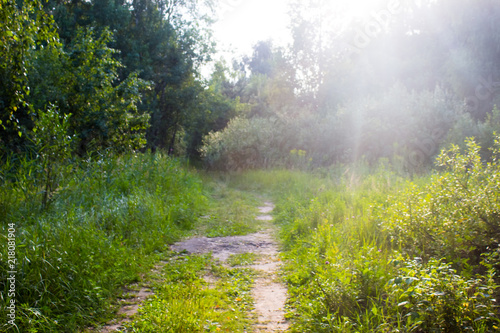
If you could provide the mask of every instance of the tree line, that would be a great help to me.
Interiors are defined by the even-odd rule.
[[[0,146],[7,151],[31,151],[39,137],[60,132],[71,138],[71,150],[81,155],[105,149],[128,150],[160,149],[191,158],[203,157],[208,166],[227,169],[294,165],[319,167],[362,160],[373,162],[385,157],[411,171],[428,167],[440,149],[450,143],[461,143],[466,136],[477,136],[486,154],[493,141],[493,131],[499,126],[500,116],[494,107],[498,101],[500,69],[499,25],[500,7],[494,0],[387,1],[364,17],[345,18],[345,10],[327,0],[290,1],[290,32],[294,40],[286,47],[276,47],[271,40],[254,44],[253,52],[230,63],[213,60],[216,50],[210,28],[217,4],[209,0],[141,0],[49,1],[29,0],[21,2],[2,0],[1,58],[0,67]],[[201,68],[209,62],[216,63],[210,79],[201,77]],[[53,119],[41,127],[42,119]]]
[[[173,153],[177,150],[196,155],[202,136],[213,130],[221,130],[236,111],[238,103],[220,93],[213,82],[201,78],[200,69],[212,56],[215,48],[208,29],[211,18],[201,12],[209,12],[214,4],[209,1],[170,0],[160,1],[141,0],[135,1],[105,0],[91,1],[49,1],[29,0],[21,2],[2,0],[0,11],[3,26],[0,32],[1,45],[0,74],[0,120],[1,124],[0,145],[4,150],[22,152],[32,150],[34,138],[41,135],[40,131],[57,131],[57,129],[37,126],[45,113],[57,114],[47,126],[61,126],[62,118],[67,115],[67,135],[73,139],[73,148],[80,155],[105,149],[119,150],[163,149]]]
[[[253,55],[239,61],[233,68],[243,74],[232,86],[232,91],[239,90],[240,101],[251,104],[250,111],[244,119],[236,118],[223,132],[212,132],[206,139],[202,150],[207,162],[215,167],[234,169],[250,167],[287,166],[325,167],[337,163],[349,163],[362,160],[373,163],[384,157],[411,173],[428,169],[439,151],[450,143],[463,144],[465,137],[474,136],[482,143],[484,156],[493,144],[493,131],[500,126],[499,115],[494,105],[498,104],[500,71],[499,34],[500,5],[492,0],[470,1],[383,1],[365,16],[346,18],[346,12],[337,4],[324,0],[312,1],[292,1],[290,7],[292,42],[288,47],[276,47],[270,40],[256,44]],[[246,140],[235,142],[243,133]]]

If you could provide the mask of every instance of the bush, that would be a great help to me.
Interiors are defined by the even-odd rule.
[[[387,286],[386,313],[385,322],[396,322],[406,327],[409,331],[424,332],[491,332],[498,331],[500,321],[497,316],[495,295],[497,287],[493,278],[495,274],[494,270],[490,270],[484,279],[467,279],[457,273],[450,265],[434,259],[425,264],[420,259],[406,261],[399,270],[399,275],[388,282]]]
[[[242,118],[235,118],[229,122],[228,126],[223,131],[210,133],[204,140],[204,144],[201,150],[202,156],[209,167],[224,170],[233,170],[266,167],[283,163],[286,156],[283,152],[287,150],[288,144],[285,137],[281,135],[280,123],[276,119],[254,118],[250,119]]]
[[[480,156],[480,147],[472,140],[466,140],[467,151],[462,154],[459,147],[455,146],[442,152],[437,160],[437,164],[447,172],[433,178],[429,185],[421,188],[414,185],[390,200],[391,204],[381,219],[381,225],[389,234],[395,244],[411,256],[417,256],[427,259],[431,257],[445,258],[463,268],[481,263],[481,254],[496,248],[500,242],[500,194],[498,187],[500,176],[500,165],[497,159],[500,147],[497,137],[493,151],[493,162],[483,163]]]

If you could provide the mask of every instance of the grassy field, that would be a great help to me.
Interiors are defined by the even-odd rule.
[[[53,179],[56,186],[47,203],[43,203],[43,178],[38,167],[27,160],[8,160],[1,171],[0,204],[1,233],[0,242],[0,294],[0,331],[17,332],[51,332],[55,331],[76,332],[91,326],[99,326],[113,317],[118,305],[116,299],[121,296],[123,286],[148,279],[159,280],[149,272],[159,260],[170,260],[176,256],[169,251],[169,244],[186,237],[201,235],[210,237],[247,234],[258,230],[260,226],[254,219],[260,199],[253,194],[230,187],[224,175],[203,175],[178,161],[159,154],[136,154],[116,156],[110,154],[81,160],[58,166],[59,173]],[[196,322],[213,322],[218,324],[200,326],[200,330],[222,328],[230,331],[247,324],[242,306],[237,320],[221,320],[220,310],[236,302],[226,310],[231,312],[243,303],[250,304],[249,298],[233,295],[249,289],[251,272],[239,269],[227,270],[217,267],[208,256],[176,261],[176,267],[188,273],[185,279],[180,277],[176,271],[166,267],[157,300],[166,295],[180,306],[179,311],[184,311],[183,299],[202,284],[200,267],[205,266],[222,281],[217,289],[198,292],[190,306],[201,306],[190,320],[200,315]],[[16,327],[8,326],[6,305],[10,304],[8,273],[8,232],[10,225],[15,227],[16,256],[15,275]],[[161,326],[144,325],[145,321],[156,320],[153,313],[144,313],[130,329],[134,331],[171,331],[174,326],[179,333],[188,328],[180,315],[164,318]],[[221,300],[220,309],[202,315],[206,297]],[[149,307],[158,304],[151,301]]]
[[[500,253],[500,165],[496,159],[489,163],[481,162],[478,146],[469,141],[467,152],[454,148],[441,154],[435,174],[409,180],[386,163],[375,166],[343,166],[312,172],[285,170],[251,171],[235,174],[210,174],[194,172],[178,161],[156,154],[109,156],[78,161],[61,169],[56,188],[46,206],[41,203],[41,187],[36,172],[26,161],[11,161],[3,166],[0,193],[1,242],[0,317],[7,318],[6,305],[10,303],[7,262],[9,225],[15,225],[16,251],[16,322],[19,332],[77,332],[91,325],[101,325],[112,317],[123,286],[146,279],[152,279],[156,293],[128,326],[129,332],[247,332],[252,322],[250,290],[254,272],[245,268],[223,268],[207,256],[188,256],[168,252],[168,245],[179,239],[196,235],[217,236],[240,235],[258,231],[262,226],[255,221],[256,207],[266,198],[272,198],[283,251],[283,276],[289,288],[288,313],[292,332],[495,332],[499,330],[498,292]],[[251,263],[252,257],[236,257],[229,260],[236,265]],[[150,273],[159,259],[168,262],[160,272]],[[211,286],[203,276],[217,277]],[[0,331],[17,331],[4,324]]]

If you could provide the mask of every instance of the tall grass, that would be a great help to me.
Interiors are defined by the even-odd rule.
[[[312,174],[290,171],[250,172],[234,179],[242,188],[267,190],[276,202],[277,223],[281,226],[285,262],[284,275],[289,287],[288,316],[292,322],[291,332],[498,332],[500,325],[497,297],[499,260],[498,242],[498,179],[499,165],[496,160],[488,164],[481,163],[478,153],[480,148],[470,142],[468,152],[461,154],[456,147],[442,154],[440,160],[445,170],[438,175],[415,179],[412,184],[384,164],[371,171],[364,167],[337,167],[328,172]]]
[[[182,166],[179,162],[162,155],[146,153],[117,156],[110,154],[82,160],[76,160],[60,169],[65,171],[58,176],[58,186],[46,207],[40,205],[41,194],[36,165],[29,159],[6,159],[1,171],[0,200],[0,219],[1,223],[0,252],[2,259],[0,265],[0,318],[7,318],[5,306],[9,301],[6,276],[8,269],[5,258],[7,251],[7,223],[14,223],[16,227],[16,247],[17,267],[15,300],[17,305],[16,320],[17,327],[0,326],[0,331],[41,332],[60,331],[73,332],[84,326],[101,321],[111,314],[112,301],[117,295],[119,286],[139,280],[141,275],[151,268],[158,255],[167,249],[168,244],[176,240],[190,228],[206,206],[207,200],[203,193],[200,178]]]

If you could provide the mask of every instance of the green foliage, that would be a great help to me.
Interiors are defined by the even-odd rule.
[[[63,115],[61,118],[58,111],[53,105],[44,112],[39,112],[38,117],[34,125],[32,135],[32,140],[36,148],[38,160],[36,164],[40,169],[39,173],[43,175],[42,185],[44,188],[42,195],[42,207],[46,207],[49,203],[49,199],[57,188],[57,182],[61,175],[57,169],[59,167],[64,167],[64,163],[71,157],[73,138],[68,135],[70,115]]]
[[[92,151],[112,148],[118,151],[142,149],[146,144],[146,132],[151,147],[174,149],[175,142],[184,140],[181,134],[187,136],[188,153],[195,155],[202,136],[214,129],[221,129],[233,114],[233,102],[220,94],[206,93],[197,72],[201,64],[207,61],[213,48],[206,30],[209,18],[201,14],[194,1],[152,3],[148,0],[135,1],[132,7],[129,3],[101,0],[94,2],[66,2],[48,1],[44,9],[38,1],[28,1],[18,5],[11,1],[4,0],[0,9],[5,27],[1,31],[2,49],[0,95],[0,123],[5,131],[1,133],[1,143],[9,148],[19,145],[19,150],[25,150],[30,143],[19,136],[32,130],[33,120],[30,114],[54,104],[64,114],[71,114],[71,131],[78,139],[77,152],[81,155]],[[211,1],[206,1],[207,9],[211,8]],[[59,44],[59,34],[64,44]]]
[[[339,162],[346,163],[365,161],[375,165],[380,158],[390,159],[393,164],[399,164],[401,172],[412,173],[425,171],[438,153],[448,131],[457,119],[462,116],[463,108],[457,100],[441,89],[430,92],[411,93],[401,86],[394,86],[389,92],[370,98],[365,98],[339,105],[337,111],[323,114],[310,114],[297,109],[296,114],[276,113],[273,117],[265,118],[256,117],[235,119],[222,131],[210,133],[204,140],[204,145],[201,149],[202,156],[209,167],[230,170],[263,167],[286,167],[303,169],[327,167]],[[302,157],[296,152],[304,152]]]
[[[463,114],[454,125],[448,134],[445,141],[442,146],[447,147],[453,144],[458,146],[463,149],[467,148],[464,139],[465,138],[474,137],[476,142],[480,145],[481,149],[480,151],[481,157],[488,161],[492,161],[492,148],[494,147],[495,133],[500,132],[500,111],[495,104],[491,113],[487,114],[485,121],[477,121],[468,113]]]
[[[0,5],[0,20],[2,24],[0,31],[0,125],[2,130],[0,138],[4,144],[11,146],[19,142],[19,138],[22,134],[23,127],[29,120],[28,115],[32,110],[29,104],[30,87],[28,83],[28,70],[32,55],[41,47],[58,47],[57,35],[55,31],[52,18],[42,10],[41,2],[35,0],[23,1],[19,3],[9,0],[1,0]]]
[[[425,187],[411,186],[404,192],[391,200],[392,204],[386,209],[381,226],[388,231],[395,243],[411,256],[446,258],[448,262],[453,262],[461,268],[466,268],[470,265],[477,265],[481,260],[480,254],[496,248],[500,241],[499,224],[500,208],[498,204],[498,179],[500,171],[497,159],[499,153],[498,138],[493,152],[493,162],[484,163],[479,155],[480,147],[472,140],[466,141],[467,151],[461,154],[458,145],[442,152],[437,160],[438,165],[447,171],[441,175],[437,176]]]
[[[411,261],[407,260],[399,270],[399,275],[388,282],[388,296],[385,302],[390,306],[387,310],[384,320],[398,322],[406,327],[411,331],[421,330],[428,332],[436,331],[455,332],[492,332],[497,331],[500,324],[496,308],[495,294],[498,287],[494,279],[495,272],[491,269],[486,276],[473,279],[467,279],[460,275],[449,265],[433,259],[424,265],[419,259]]]
[[[216,69],[212,75],[208,88],[202,90],[196,97],[195,103],[190,111],[189,120],[182,125],[186,130],[185,140],[187,144],[187,155],[191,158],[199,157],[199,149],[202,144],[204,138],[209,132],[223,130],[226,126],[229,120],[241,114],[245,110],[246,105],[240,102],[239,97],[232,99],[225,94],[223,86],[227,84],[227,70],[222,63],[216,64]]]
[[[65,52],[40,51],[36,56],[31,83],[36,88],[32,97],[33,103],[41,107],[48,102],[56,104],[63,113],[72,114],[70,122],[72,132],[78,137],[78,152],[83,153],[89,151],[110,148],[120,151],[139,149],[146,145],[145,137],[149,119],[147,113],[139,111],[138,106],[141,101],[142,94],[149,86],[134,73],[117,83],[119,69],[122,65],[114,57],[116,51],[106,46],[113,38],[109,30],[105,30],[98,36],[91,30],[80,29],[74,39]]]
[[[152,268],[158,254],[167,250],[168,245],[190,229],[207,204],[206,197],[202,194],[201,181],[195,174],[187,171],[176,161],[159,154],[130,155],[118,156],[110,154],[74,162],[72,171],[59,180],[59,192],[51,198],[51,204],[44,211],[39,211],[38,194],[42,189],[36,178],[30,174],[39,167],[28,160],[24,164],[12,159],[10,169],[5,164],[2,170],[1,195],[1,234],[6,235],[7,222],[15,224],[18,231],[16,237],[18,262],[17,267],[16,301],[19,306],[16,321],[20,331],[73,331],[109,318],[113,302],[123,285],[139,280],[142,274]],[[7,300],[6,264],[4,260],[0,267],[1,316],[6,316],[4,304]],[[0,253],[7,253],[7,239],[3,236],[0,240]],[[30,169],[18,170],[19,165]]]
[[[278,136],[276,125],[278,124],[276,119],[253,118],[249,119],[243,118],[235,118],[229,122],[228,126],[223,131],[209,133],[204,140],[204,146],[200,149],[202,156],[211,168],[226,170],[234,170],[251,168],[266,167],[278,164],[282,155],[281,146],[287,144],[283,137]]]
[[[383,162],[376,170],[360,166],[339,167],[313,174],[285,171],[257,171],[245,174],[238,179],[243,188],[269,191],[276,203],[276,221],[281,227],[285,261],[284,274],[289,289],[288,316],[292,323],[291,332],[428,332],[435,331],[458,332],[497,332],[500,324],[497,308],[498,286],[498,236],[496,232],[497,171],[496,158],[490,163],[481,162],[478,145],[468,140],[469,151],[463,155],[457,147],[443,152],[438,160],[447,169],[432,178],[415,179],[415,184],[408,184]]]
[[[297,167],[296,161],[287,161],[288,151],[295,149],[307,151],[308,167],[327,167],[338,162],[347,163],[364,159],[374,164],[379,158],[388,158],[399,164],[405,173],[423,173],[432,168],[434,159],[448,135],[448,142],[461,143],[469,135],[475,135],[486,147],[492,144],[491,128],[498,117],[491,111],[499,93],[496,75],[499,71],[497,62],[499,36],[498,9],[493,0],[428,1],[391,4],[375,3],[366,14],[366,20],[354,18],[348,4],[339,4],[324,0],[316,1],[292,1],[290,8],[292,43],[286,50],[273,47],[270,42],[260,42],[255,45],[251,56],[244,57],[235,66],[241,75],[235,79],[230,92],[251,108],[247,114],[249,136],[269,138],[269,126],[261,126],[261,134],[254,133],[253,123],[266,119],[279,119],[272,128],[275,151],[269,160],[261,161],[263,152],[255,149],[252,142],[242,144],[227,142],[240,139],[226,133],[217,138],[213,136],[205,141],[206,159],[208,166],[219,167],[213,160],[220,160],[220,167],[232,169],[290,165]],[[357,6],[356,10],[363,12],[366,6]],[[236,129],[240,134],[247,134],[241,129]]]

